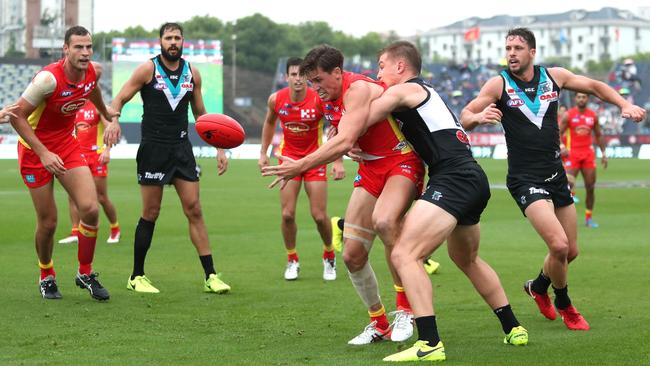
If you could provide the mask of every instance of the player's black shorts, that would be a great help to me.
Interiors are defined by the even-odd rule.
[[[420,199],[431,203],[441,208],[456,218],[459,225],[472,225],[476,224],[480,221],[480,217],[485,208],[491,196],[488,179],[481,167],[475,162],[471,162],[459,167],[430,175],[425,192],[421,195]]]
[[[532,203],[538,200],[551,200],[556,208],[568,206],[574,203],[568,185],[568,181],[564,169],[559,169],[557,173],[546,179],[536,179],[531,177],[515,176],[508,176],[507,181],[507,186],[512,196],[525,216],[525,209]]]
[[[173,178],[179,178],[188,181],[199,181],[199,175],[191,144],[188,140],[175,143],[163,143],[148,141],[142,141],[137,152],[137,173],[138,183],[142,185],[160,185],[171,184]]]

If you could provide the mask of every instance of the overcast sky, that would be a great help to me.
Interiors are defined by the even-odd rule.
[[[503,14],[516,15],[545,14],[562,12],[574,9],[597,10],[603,7],[613,7],[636,11],[642,6],[650,6],[650,1],[632,0],[575,0],[571,1],[545,0],[536,1],[486,0],[447,1],[443,0],[393,0],[389,1],[345,0],[314,1],[296,0],[229,0],[95,0],[95,32],[113,30],[122,30],[130,26],[142,25],[146,29],[156,28],[166,21],[185,21],[196,15],[211,15],[227,22],[259,12],[277,23],[297,24],[308,21],[327,21],[333,28],[358,37],[371,31],[382,32],[394,30],[401,36],[407,36],[450,24],[456,21],[475,16],[485,18]]]

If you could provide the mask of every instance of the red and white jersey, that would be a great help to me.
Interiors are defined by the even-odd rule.
[[[279,153],[283,155],[298,158],[305,156],[314,151],[322,144],[323,126],[323,115],[321,101],[316,91],[311,88],[307,87],[307,92],[305,98],[299,102],[292,102],[290,96],[290,88],[283,88],[276,93],[276,100],[274,109],[280,120],[283,133],[283,139],[279,146]]]
[[[68,139],[74,141],[73,133],[75,120],[77,111],[85,105],[89,95],[96,86],[97,78],[93,64],[89,63],[84,79],[80,82],[73,83],[66,78],[64,71],[65,58],[43,68],[39,73],[49,72],[54,76],[56,83],[54,91],[39,102],[34,111],[27,119],[37,137],[48,149],[54,150]],[[29,148],[26,142],[21,137],[20,143]]]
[[[76,113],[75,126],[75,135],[84,153],[93,152],[101,153],[104,149],[103,137],[104,127],[99,114],[95,106],[91,101],[87,101],[85,105]]]
[[[407,154],[415,154],[401,131],[399,126],[392,116],[388,116],[385,120],[375,124],[368,129],[357,141],[360,148],[363,152],[361,155],[364,160],[374,160],[386,157]],[[342,99],[352,83],[360,81],[367,82],[379,85],[386,89],[385,84],[362,75],[344,71],[343,75],[341,96],[336,100],[324,103],[324,109],[325,117],[333,126],[337,127],[345,111],[345,106]]]
[[[586,149],[593,148],[593,139],[592,132],[596,123],[599,123],[595,112],[588,108],[587,108],[581,113],[576,106],[567,111],[569,133],[566,144],[565,144],[569,150],[580,149]]]

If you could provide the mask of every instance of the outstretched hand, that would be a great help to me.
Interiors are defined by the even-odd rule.
[[[621,117],[626,119],[630,119],[637,123],[642,122],[645,120],[646,116],[646,111],[645,109],[635,105],[631,105],[627,107],[626,107],[621,110]]]
[[[262,176],[277,176],[277,178],[267,187],[271,188],[275,187],[279,183],[281,183],[280,189],[284,188],[289,180],[298,175],[302,172],[302,165],[299,160],[295,160],[291,158],[284,156],[279,155],[278,158],[282,163],[278,165],[272,166],[265,166],[261,168]]]
[[[10,117],[18,118],[17,117],[13,112],[16,112],[19,108],[17,104],[12,104],[0,109],[0,124],[6,123],[10,122]]]

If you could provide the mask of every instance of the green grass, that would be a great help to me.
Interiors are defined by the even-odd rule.
[[[148,296],[126,291],[125,284],[131,270],[133,232],[141,210],[134,161],[112,161],[109,192],[117,207],[124,238],[118,245],[105,245],[109,225],[103,216],[95,263],[104,285],[111,291],[111,301],[100,304],[72,284],[76,266],[76,246],[56,245],[54,257],[62,301],[42,301],[37,288],[37,261],[33,246],[34,214],[29,196],[18,175],[16,161],[0,161],[0,196],[3,214],[0,250],[0,306],[3,315],[0,324],[0,365],[70,365],[74,364],[137,365],[363,365],[380,363],[381,358],[404,346],[389,342],[354,348],[345,343],[365,326],[368,316],[350,283],[341,260],[338,267],[339,280],[328,284],[322,280],[321,245],[303,195],[298,210],[299,239],[298,244],[302,267],[300,280],[289,283],[282,279],[285,260],[279,228],[279,192],[265,188],[270,179],[260,177],[254,161],[232,161],[228,174],[217,178],[214,160],[203,160],[202,203],[218,270],[234,292],[224,296],[202,294],[202,269],[188,237],[187,225],[174,190],[166,188],[162,209],[145,269],[162,293]],[[503,345],[499,322],[442,250],[434,255],[442,264],[440,274],[433,275],[439,330],[447,348],[448,363],[462,365],[606,365],[650,365],[648,261],[650,191],[646,188],[598,188],[594,218],[602,225],[597,231],[579,227],[580,256],[570,269],[571,298],[593,326],[590,332],[569,332],[560,321],[546,321],[520,289],[523,282],[537,274],[546,250],[507,192],[496,188],[482,221],[482,256],[497,270],[519,320],[530,332],[531,344],[520,349]],[[612,160],[607,171],[599,170],[599,181],[650,181],[650,161]],[[378,240],[371,257],[388,310],[394,310],[394,294]],[[349,163],[346,182],[330,184],[329,213],[343,214],[355,168]],[[494,185],[505,183],[505,161],[481,161]],[[69,226],[63,189],[56,188],[60,215],[56,239],[66,236]],[[578,204],[579,220],[585,207]]]

